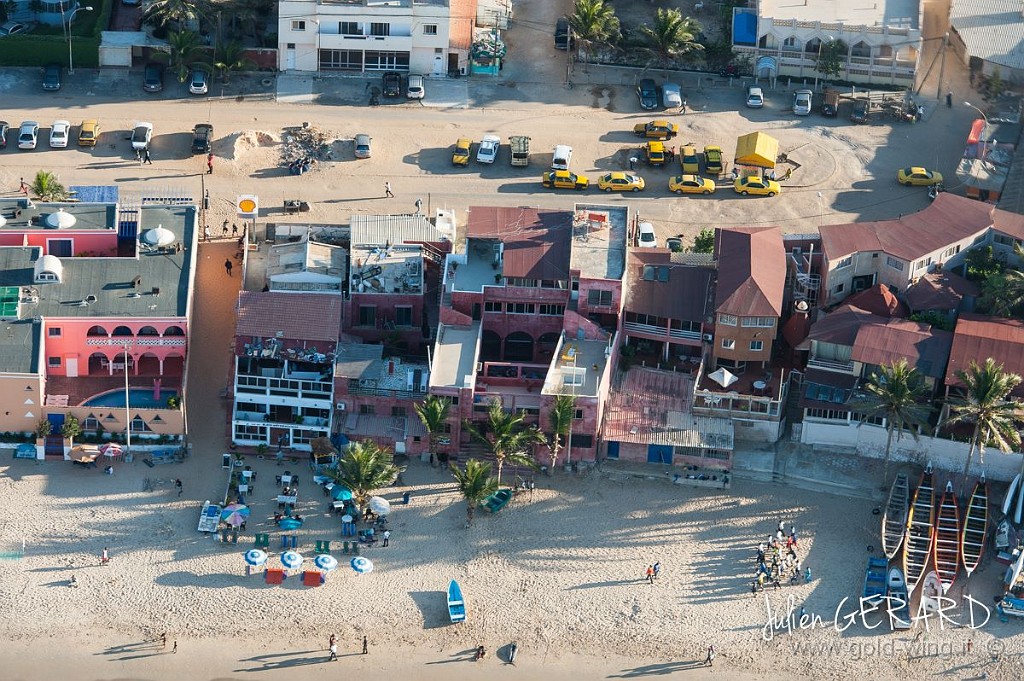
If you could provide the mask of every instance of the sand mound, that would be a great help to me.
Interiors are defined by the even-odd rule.
[[[225,158],[234,160],[256,149],[277,146],[281,141],[279,137],[271,133],[255,130],[249,130],[233,133],[224,139],[224,150],[221,155]]]

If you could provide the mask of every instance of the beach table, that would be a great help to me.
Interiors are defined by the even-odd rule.
[[[293,476],[289,474],[281,475],[281,483],[285,486],[289,486],[292,482]]]
[[[338,513],[342,511],[345,507],[347,502],[343,501],[333,501],[332,506],[333,512]]]
[[[324,496],[330,496],[333,489],[336,484],[332,482],[329,482],[323,485]]]
[[[284,495],[277,495],[277,501],[279,505],[290,504],[294,506],[297,502],[297,495],[288,496]]]
[[[329,484],[333,486],[333,482],[331,478],[327,476],[317,474],[313,476],[313,480],[315,484],[321,485],[325,485]]]

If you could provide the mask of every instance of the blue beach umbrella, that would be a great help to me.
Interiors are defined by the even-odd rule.
[[[249,549],[244,555],[245,560],[248,565],[256,567],[263,565],[268,559],[267,553],[258,549]]]
[[[221,520],[232,526],[236,527],[246,522],[251,512],[247,506],[239,504],[230,504],[221,510]]]
[[[303,525],[302,521],[291,517],[287,517],[282,519],[279,523],[279,527],[283,530],[294,530],[299,528]]]
[[[373,569],[373,563],[368,559],[362,556],[358,556],[351,559],[350,565],[354,571],[360,574],[370,573]]]
[[[346,487],[337,484],[332,490],[333,499],[336,501],[347,501],[353,498],[352,492]]]
[[[325,571],[332,571],[338,567],[338,563],[337,559],[330,555],[326,554],[320,554],[314,560],[315,567]]]
[[[288,569],[298,569],[302,564],[304,559],[298,552],[290,550],[282,553],[280,559],[283,566]]]

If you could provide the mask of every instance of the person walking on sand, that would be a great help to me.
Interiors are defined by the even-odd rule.
[[[704,663],[705,666],[713,666],[713,662],[715,658],[716,654],[715,649],[713,645],[709,645],[707,650],[707,654]]]
[[[101,558],[101,565],[107,565],[109,562],[109,557],[108,548],[104,547],[102,551]]]
[[[652,566],[655,580],[659,577],[661,569],[660,566],[660,562],[655,562],[653,566]]]
[[[395,196],[392,192],[391,184],[388,180],[384,183],[385,191],[385,198],[392,198]]]
[[[211,151],[207,157],[207,174],[213,174],[213,166],[214,156]]]
[[[204,239],[206,242],[210,242],[212,238],[211,231],[209,227],[210,226],[204,226],[203,233]]]
[[[143,164],[152,164],[151,155],[149,148],[147,147],[143,153]]]
[[[229,222],[226,218],[222,224],[222,237],[226,237],[228,234],[228,226]]]
[[[232,237],[237,236],[238,232],[238,228],[236,223],[232,223],[232,227],[231,231]]]
[[[225,267],[226,271],[229,276],[233,276],[232,274],[233,264],[230,259],[226,259],[225,262]]]
[[[330,648],[336,644],[336,637],[334,633],[332,633],[329,639],[329,645],[328,647]]]
[[[655,575],[653,565],[649,565],[646,570],[645,576],[649,583],[653,585]]]
[[[390,530],[385,530],[383,533],[383,542],[382,547],[388,547],[391,534]]]
[[[178,648],[178,644],[176,640],[173,642],[172,654],[176,654]]]
[[[368,641],[367,636],[364,635],[362,643],[362,654],[364,655],[368,654]]]
[[[20,180],[19,192],[27,196],[28,195],[29,187],[27,183],[25,182],[23,176]]]
[[[337,646],[334,640],[334,636],[332,635],[330,644],[329,645],[329,661],[337,661]]]

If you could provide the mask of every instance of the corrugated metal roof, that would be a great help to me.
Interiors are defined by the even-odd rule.
[[[963,385],[955,373],[959,371],[967,371],[972,360],[980,364],[990,357],[1003,366],[1004,371],[1024,375],[1024,321],[984,316],[975,314],[960,314],[954,333],[948,368],[945,380],[946,385],[959,387]],[[1011,393],[1016,397],[1024,397],[1024,383]]]
[[[862,309],[876,315],[884,317],[906,317],[910,315],[906,305],[902,304],[885,284],[877,284],[869,288],[855,294],[846,300],[845,304]]]
[[[930,273],[922,277],[906,291],[905,296],[909,308],[914,311],[958,309],[963,297],[976,297],[980,295],[980,288],[975,284],[953,273],[944,270]]]
[[[716,257],[719,264],[715,305],[716,311],[738,316],[780,316],[787,269],[786,258],[780,229],[772,227],[761,228],[718,229],[716,243]]]
[[[350,219],[352,245],[385,245],[388,241],[392,244],[409,243],[440,243],[446,239],[440,232],[424,215],[352,215]]]
[[[342,299],[338,296],[318,294],[241,291],[239,295],[237,309],[236,335],[270,338],[280,334],[282,338],[298,340],[337,342],[340,330],[342,307]]]
[[[887,365],[904,358],[922,374],[934,378],[942,378],[945,372],[953,340],[952,332],[935,329],[926,324],[900,319],[890,319],[881,324],[867,324],[860,328],[853,346],[852,359],[863,363],[874,365]]]
[[[670,251],[663,249],[638,249],[630,252],[627,268],[627,288],[624,309],[630,312],[653,315],[660,317],[703,323],[711,291],[711,284],[715,273],[713,269],[705,267],[691,267],[673,264]],[[645,265],[654,267],[655,280],[644,280]],[[663,272],[668,281],[661,281],[659,277]],[[661,272],[658,267],[665,267]]]
[[[572,213],[568,211],[543,210],[525,207],[517,208],[487,206],[470,208],[467,235],[471,237],[494,238],[504,243],[502,273],[505,277],[553,280],[565,280],[569,279],[570,242],[572,231]]]

